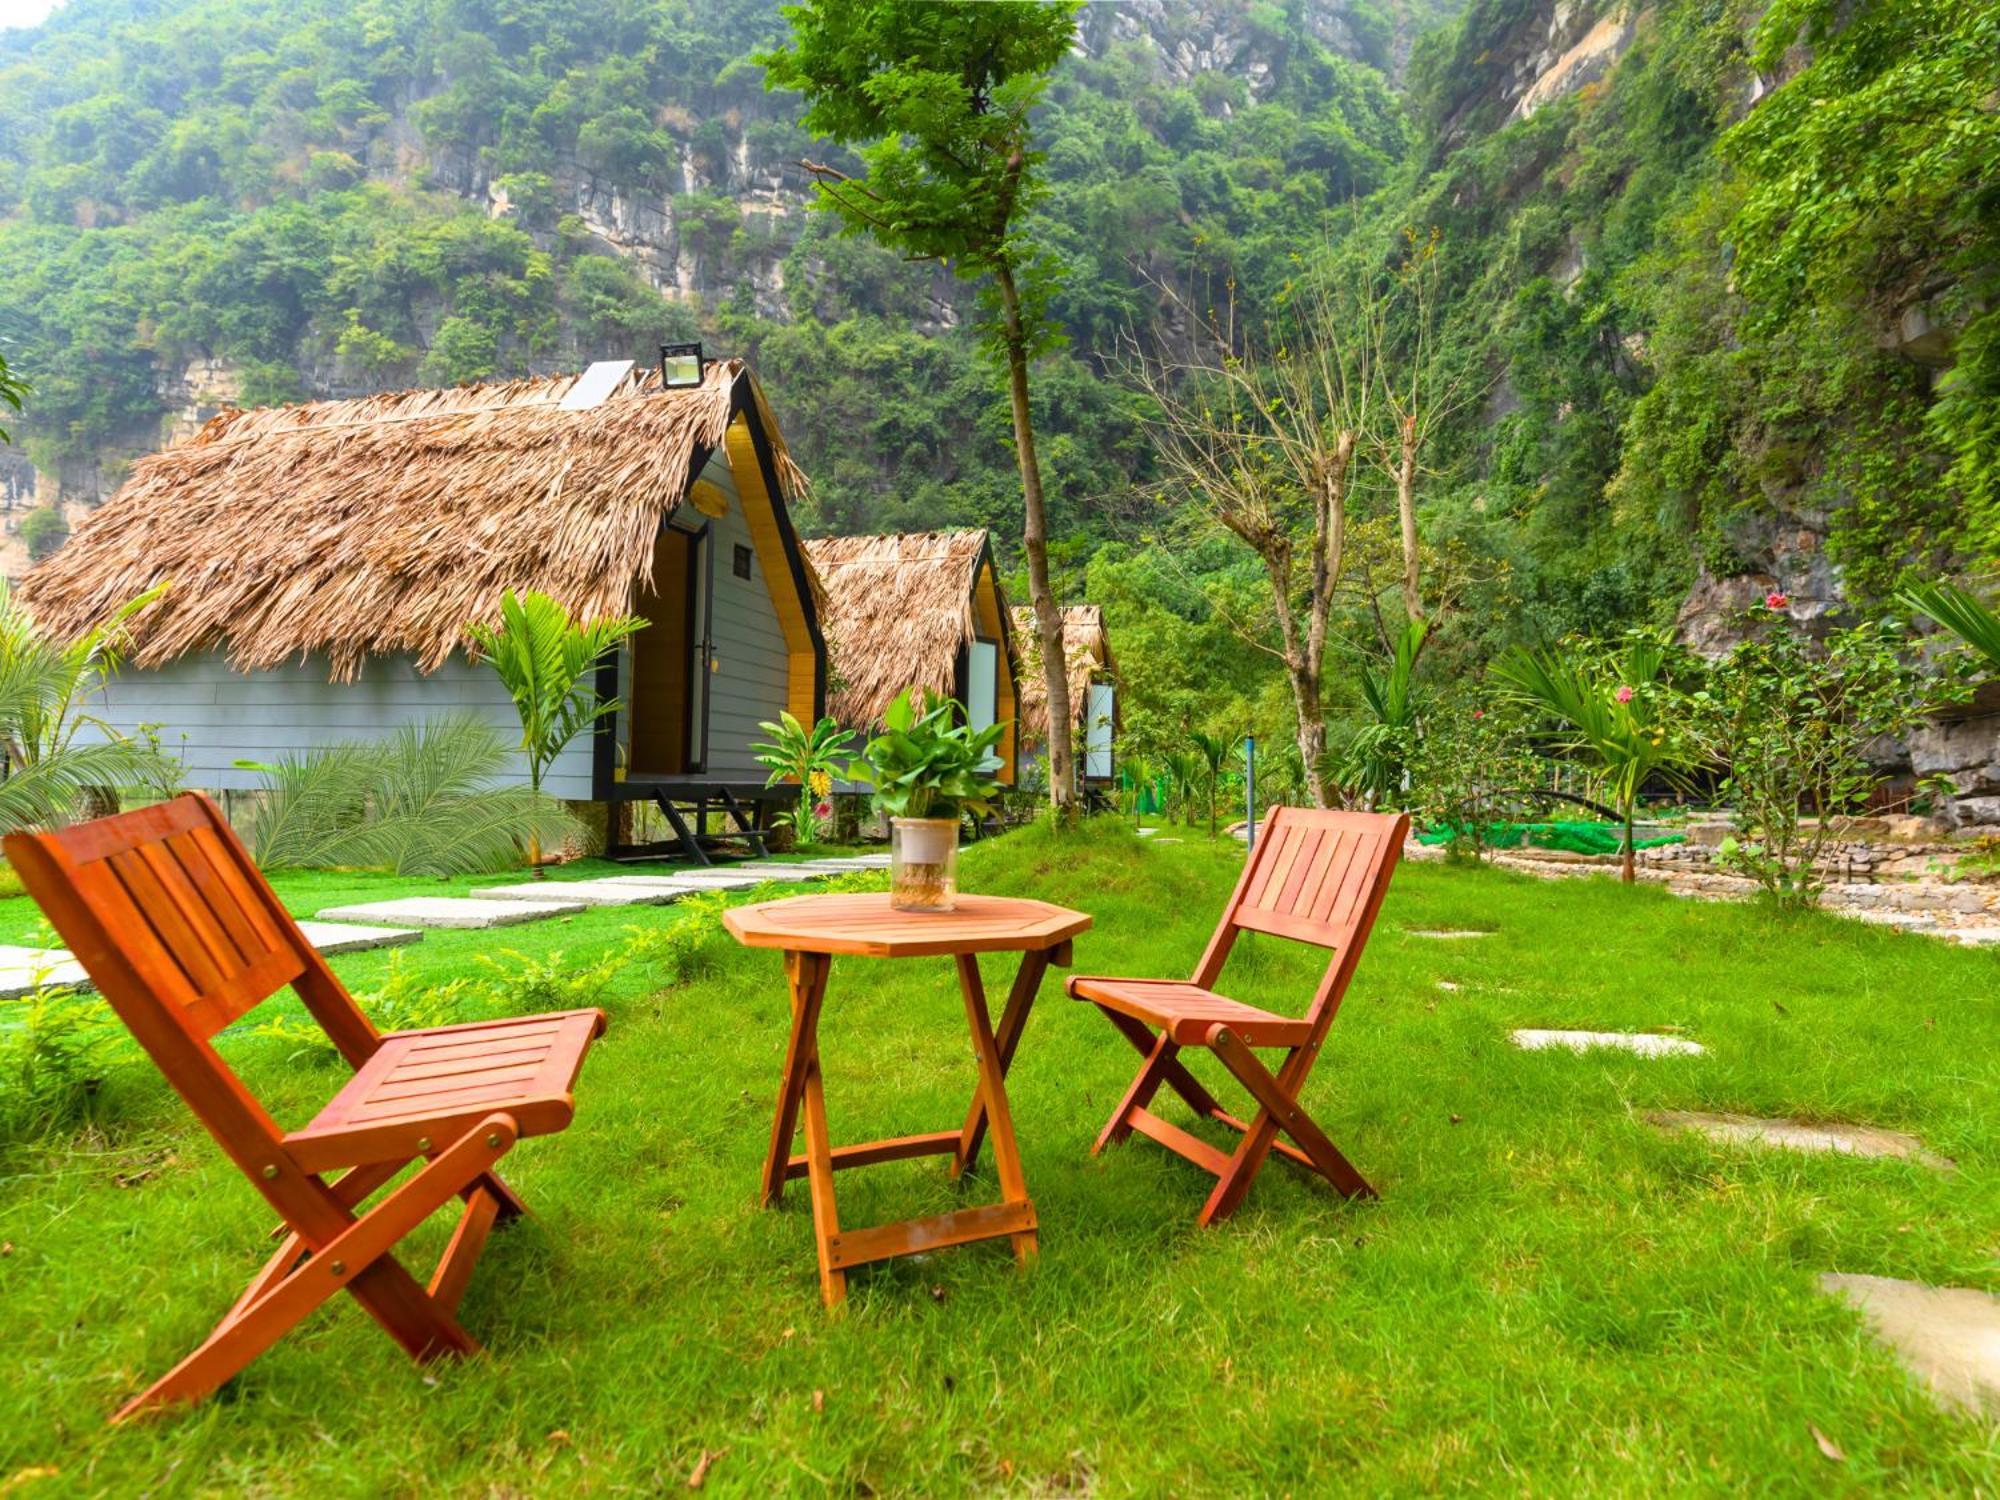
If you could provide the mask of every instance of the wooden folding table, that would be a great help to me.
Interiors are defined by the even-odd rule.
[[[887,894],[843,894],[799,897],[732,908],[723,917],[728,930],[745,946],[781,949],[791,993],[793,1022],[762,1186],[764,1205],[777,1205],[787,1179],[808,1177],[823,1297],[829,1307],[844,1300],[847,1272],[858,1264],[1006,1235],[1023,1263],[1035,1253],[1037,1218],[1023,1178],[1004,1082],[1040,982],[1049,965],[1068,966],[1072,938],[1092,925],[1089,915],[1036,900],[964,895],[949,914],[894,911]],[[835,1147],[830,1143],[818,1051],[818,1026],[833,955],[885,958],[950,956],[955,962],[978,1067],[978,1087],[961,1128]],[[834,1173],[842,1169],[931,1154],[951,1154],[954,1177],[969,1169],[990,1130],[1003,1201],[866,1229],[841,1229],[836,1209]],[[1017,950],[1023,957],[997,1028],[990,1016],[976,955]],[[790,1150],[802,1108],[807,1151],[796,1156]]]

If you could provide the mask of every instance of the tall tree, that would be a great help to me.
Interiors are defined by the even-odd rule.
[[[1347,528],[1359,458],[1364,458],[1377,424],[1381,397],[1373,362],[1380,347],[1378,289],[1365,278],[1320,272],[1297,283],[1257,334],[1239,329],[1233,306],[1210,316],[1163,287],[1189,334],[1185,351],[1155,358],[1133,349],[1126,363],[1131,377],[1150,399],[1152,434],[1168,497],[1242,541],[1259,557],[1269,585],[1276,644],[1254,633],[1250,643],[1281,659],[1292,691],[1297,741],[1308,795],[1315,806],[1333,806],[1322,692],[1334,598],[1347,567]]]
[[[1024,500],[1023,536],[1052,727],[1071,723],[1062,618],[1049,581],[1046,508],[1030,407],[1029,371],[1034,357],[1059,343],[1061,333],[1046,311],[1054,271],[1022,230],[1023,219],[1044,188],[1028,117],[1052,71],[1072,46],[1080,0],[1024,0],[1020,3],[941,4],[920,0],[816,0],[785,8],[792,41],[760,56],[768,87],[797,90],[808,101],[802,122],[817,137],[856,149],[859,172],[809,160],[801,163],[818,187],[818,205],[838,216],[846,232],[867,234],[909,258],[944,261],[960,277],[984,281],[989,341],[1005,365]],[[1048,738],[1051,801],[1061,813],[1075,804],[1074,748],[1067,733],[1052,731]]]

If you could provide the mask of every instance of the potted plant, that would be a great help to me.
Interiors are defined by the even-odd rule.
[[[974,731],[965,721],[963,707],[948,699],[918,707],[907,689],[884,710],[882,734],[868,741],[848,774],[873,786],[873,805],[891,822],[892,904],[897,910],[941,912],[953,909],[956,891],[955,868],[961,817],[967,812],[984,816],[1000,788],[992,773],[1002,764],[992,749],[1004,732],[1004,723]]]

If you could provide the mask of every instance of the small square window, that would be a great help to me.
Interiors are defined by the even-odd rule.
[[[733,572],[736,577],[745,580],[752,578],[752,550],[748,546],[737,544],[733,550]]]

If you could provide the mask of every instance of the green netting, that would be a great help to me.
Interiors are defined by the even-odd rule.
[[[1622,831],[1614,824],[1590,821],[1558,821],[1535,823],[1496,823],[1486,826],[1485,837],[1489,847],[1510,848],[1526,845],[1587,855],[1617,854],[1622,844]],[[1685,842],[1685,834],[1675,833],[1640,832],[1634,839],[1636,849]],[[1428,845],[1447,843],[1454,835],[1454,828],[1439,824],[1419,835],[1419,842]]]

